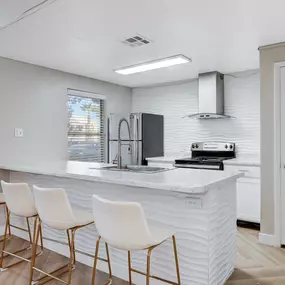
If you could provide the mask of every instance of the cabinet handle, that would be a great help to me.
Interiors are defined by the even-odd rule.
[[[249,170],[245,170],[241,169],[238,171],[245,172],[249,172]],[[284,167],[285,169],[285,164]]]

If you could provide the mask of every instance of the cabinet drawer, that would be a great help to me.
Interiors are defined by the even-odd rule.
[[[239,171],[244,172],[245,176],[245,177],[254,178],[260,178],[260,167],[258,166],[240,166],[224,165],[224,170],[227,171],[233,171],[231,172]]]
[[[169,168],[173,167],[174,162],[172,163],[168,162],[170,161],[165,162],[159,161],[148,161],[148,166],[156,167],[160,167]]]

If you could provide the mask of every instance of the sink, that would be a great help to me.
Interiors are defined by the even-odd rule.
[[[146,166],[131,165],[127,165],[125,166],[124,166],[120,169],[117,168],[117,166],[109,166],[94,168],[94,167],[89,169],[91,169],[104,170],[124,172],[132,172],[141,173],[152,174],[167,171],[171,170],[171,168],[154,167]]]

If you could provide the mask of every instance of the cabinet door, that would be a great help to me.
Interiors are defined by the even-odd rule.
[[[260,223],[260,179],[248,178],[242,178],[237,181],[237,219],[244,221]]]

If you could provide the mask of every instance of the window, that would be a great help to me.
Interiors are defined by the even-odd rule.
[[[73,90],[68,90],[68,148],[69,160],[75,161],[104,162],[105,154],[104,116],[104,106],[105,100],[104,96]]]

